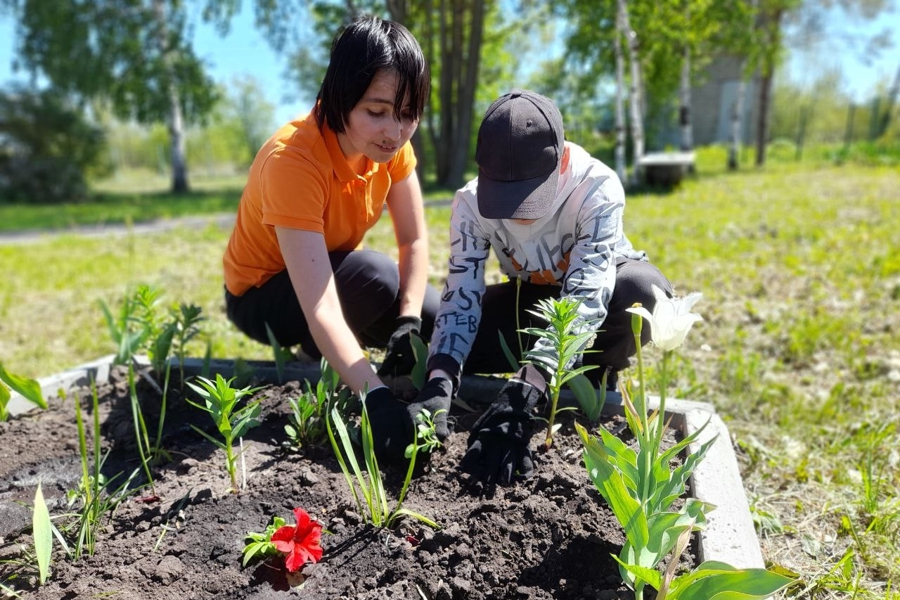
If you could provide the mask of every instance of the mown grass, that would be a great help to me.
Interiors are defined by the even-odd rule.
[[[706,319],[691,332],[678,365],[677,395],[713,403],[726,419],[739,452],[745,484],[767,560],[803,575],[802,598],[897,598],[900,581],[900,435],[897,430],[900,383],[900,171],[886,167],[773,165],[765,169],[726,173],[720,151],[700,154],[699,176],[669,193],[646,192],[629,195],[625,228],[635,246],[645,249],[681,292],[703,291],[705,299],[695,307]],[[112,351],[96,301],[117,302],[130,284],[147,283],[163,287],[168,301],[199,303],[210,320],[205,324],[216,357],[269,358],[269,348],[244,339],[224,318],[220,257],[230,232],[212,227],[200,231],[180,229],[167,233],[94,239],[68,235],[15,246],[0,246],[0,272],[5,273],[0,295],[0,358],[12,371],[32,376],[46,375]],[[430,208],[432,281],[439,286],[446,270],[449,207]],[[392,252],[393,237],[387,216],[367,237],[367,245]]]

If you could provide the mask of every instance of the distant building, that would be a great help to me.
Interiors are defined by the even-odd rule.
[[[694,146],[730,143],[732,114],[741,77],[741,61],[737,57],[722,56],[712,60],[698,77],[699,82],[693,86],[691,93],[691,111]],[[755,140],[758,98],[758,80],[753,76],[745,85],[742,125],[742,142],[747,145],[752,145]],[[680,141],[680,131],[675,110],[676,120],[661,127],[659,138],[660,145],[678,148]],[[677,108],[677,96],[674,103]]]

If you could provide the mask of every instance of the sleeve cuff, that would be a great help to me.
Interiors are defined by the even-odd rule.
[[[458,393],[461,379],[461,364],[449,354],[439,353],[430,357],[426,364],[426,370],[429,372],[435,369],[439,369],[445,371],[451,375],[452,379],[454,396]]]

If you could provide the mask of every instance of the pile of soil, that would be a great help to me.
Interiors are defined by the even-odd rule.
[[[73,398],[77,398],[90,415],[90,391],[83,389],[69,394],[69,400],[52,400],[50,410],[33,412],[0,425],[0,562],[0,581],[27,599],[64,599],[110,597],[119,600],[156,599],[273,599],[299,597],[313,599],[529,599],[633,598],[633,592],[624,587],[612,555],[619,553],[625,535],[586,474],[571,412],[565,412],[551,451],[536,450],[543,438],[541,430],[532,439],[536,460],[535,477],[511,487],[499,487],[492,499],[473,495],[468,476],[457,470],[476,414],[454,407],[455,432],[415,478],[403,506],[436,520],[441,528],[436,531],[407,517],[392,531],[365,524],[329,445],[300,452],[286,450],[284,429],[290,410],[288,400],[299,393],[298,383],[266,386],[256,397],[262,404],[262,422],[244,438],[247,485],[240,494],[230,493],[223,453],[189,427],[191,422],[214,434],[210,417],[170,392],[164,447],[171,453],[171,461],[154,467],[156,501],[146,488],[121,503],[115,513],[103,520],[94,555],[72,563],[55,544],[50,581],[38,587],[35,568],[21,562],[23,545],[31,546],[29,507],[39,480],[53,516],[66,513],[65,492],[78,486],[81,474]],[[293,524],[293,508],[301,507],[324,526],[322,560],[288,576],[281,557],[241,564],[246,533],[263,531],[275,515]],[[109,476],[132,472],[138,464],[125,373],[114,369],[108,382],[99,387],[103,447],[110,452],[103,470]],[[150,431],[154,431],[160,395],[143,380],[138,388]],[[396,498],[406,469],[400,466],[384,469],[389,497]],[[627,430],[612,416],[603,424],[611,430]],[[681,560],[689,566],[693,560],[686,554]]]

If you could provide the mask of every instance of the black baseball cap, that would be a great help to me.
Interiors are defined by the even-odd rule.
[[[532,91],[516,89],[498,98],[487,110],[479,129],[476,150],[476,161],[479,166],[477,197],[479,211],[484,218],[499,219],[539,219],[547,214],[554,200],[559,176],[559,168],[564,146],[564,136],[562,116],[553,101]]]

